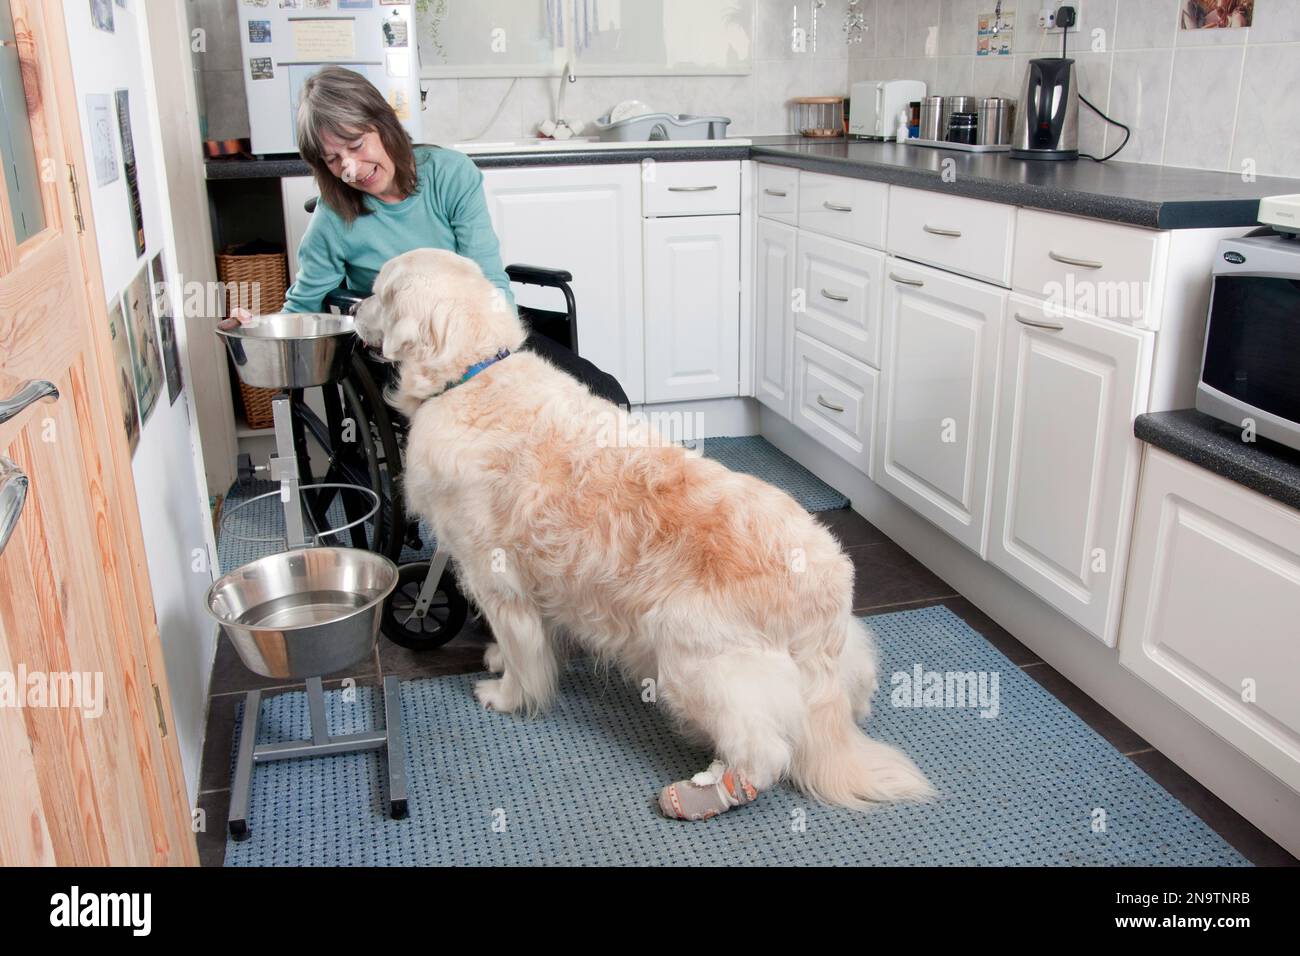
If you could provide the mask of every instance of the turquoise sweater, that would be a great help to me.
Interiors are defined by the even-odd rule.
[[[324,296],[346,282],[349,289],[369,295],[380,269],[389,259],[416,248],[449,249],[476,261],[488,279],[502,290],[513,307],[515,301],[500,256],[498,241],[491,223],[482,186],[482,174],[468,156],[455,150],[422,146],[415,149],[419,184],[417,192],[396,203],[386,203],[369,196],[364,199],[370,214],[357,217],[350,226],[322,201],[313,213],[298,250],[298,275],[286,295],[283,312],[319,312]]]

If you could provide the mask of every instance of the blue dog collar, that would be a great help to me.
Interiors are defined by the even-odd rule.
[[[467,381],[486,368],[512,354],[508,348],[503,347],[492,357],[469,366],[464,373],[458,380],[450,381],[446,384],[439,394],[443,393]]]

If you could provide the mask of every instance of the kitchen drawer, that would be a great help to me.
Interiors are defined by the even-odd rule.
[[[1168,234],[1158,231],[1024,209],[1018,211],[1016,248],[1012,267],[1012,283],[1015,290],[1060,304],[1074,311],[1155,328],[1159,305],[1153,298],[1161,284]]]
[[[800,333],[796,333],[794,345],[794,423],[822,444],[871,477],[872,473],[872,434],[878,385],[878,372]]]
[[[799,210],[798,225],[803,229],[883,249],[885,244],[885,226],[889,187],[885,184],[838,176],[800,172],[798,194]]]
[[[891,186],[888,219],[888,245],[891,252],[901,257],[933,265],[946,270],[1006,286],[1010,286],[1012,241],[1015,224],[1015,206],[953,196],[943,193]]]
[[[740,163],[736,161],[717,162],[656,162],[647,171],[643,165],[643,213],[644,217],[691,216],[721,214],[738,214],[740,207]]]
[[[793,225],[797,224],[799,170],[765,164],[758,164],[758,215],[778,220]]]
[[[800,230],[798,235],[795,288],[803,300],[795,302],[795,328],[848,355],[875,367],[879,366],[881,308],[886,257],[882,252]]]

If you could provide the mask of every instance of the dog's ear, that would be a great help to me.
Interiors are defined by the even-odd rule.
[[[413,276],[398,277],[386,284],[381,294],[381,302],[390,321],[384,335],[382,351],[385,357],[394,361],[403,361],[423,351],[433,358],[445,346],[450,325],[461,312],[463,303],[446,295],[427,279]]]

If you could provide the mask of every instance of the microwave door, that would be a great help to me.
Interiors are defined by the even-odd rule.
[[[1201,382],[1218,393],[1245,418],[1255,411],[1300,429],[1300,278],[1283,275],[1218,274],[1213,281]]]

